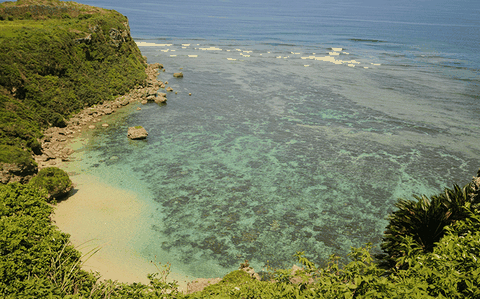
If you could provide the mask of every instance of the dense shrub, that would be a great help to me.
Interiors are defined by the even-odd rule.
[[[46,192],[28,185],[23,185],[16,183],[0,186],[0,294],[4,297],[11,296],[17,298],[23,297],[38,298],[50,295],[62,296],[66,294],[70,294],[91,288],[95,280],[93,276],[80,269],[80,254],[69,242],[69,236],[61,232],[51,224],[50,215],[53,208],[46,203]]]
[[[8,145],[0,145],[0,162],[9,163],[13,163],[27,165],[33,164],[35,163],[32,158],[30,153],[16,147]]]
[[[46,167],[48,168],[41,169],[35,177],[30,180],[29,184],[38,188],[45,189],[48,193],[47,197],[49,201],[55,200],[60,198],[66,195],[72,188],[72,182],[66,172],[56,167]]]
[[[383,261],[382,265],[387,268],[398,267],[397,263],[397,259],[401,258],[405,253],[400,249],[405,237],[410,236],[423,252],[432,252],[438,241],[445,235],[447,226],[461,220],[465,220],[471,216],[470,209],[476,209],[479,204],[478,191],[472,181],[461,189],[458,185],[454,185],[453,189],[445,188],[444,192],[430,197],[422,196],[423,197],[414,196],[416,200],[409,200],[399,199],[395,205],[397,209],[388,218],[389,220],[381,246],[385,254],[377,256]]]

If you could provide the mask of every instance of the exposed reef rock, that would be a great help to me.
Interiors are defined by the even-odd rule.
[[[175,73],[174,72],[173,77],[178,78],[183,78],[183,73],[181,72],[177,73]]]
[[[69,140],[73,138],[77,133],[87,128],[92,129],[96,127],[94,124],[100,122],[102,116],[109,115],[116,112],[120,108],[127,106],[131,103],[138,102],[145,104],[149,102],[154,102],[160,104],[165,104],[167,100],[166,93],[157,92],[161,81],[157,81],[158,69],[164,67],[160,64],[156,63],[147,66],[146,71],[148,77],[145,86],[138,86],[127,94],[119,97],[113,101],[107,101],[102,104],[95,105],[94,107],[87,107],[67,121],[65,128],[52,127],[44,131],[44,137],[40,142],[42,150],[40,155],[35,156],[35,161],[39,164],[38,169],[57,165],[64,161],[68,161],[70,156],[74,151],[67,146]],[[101,125],[104,128],[109,127],[105,123]]]
[[[129,127],[127,135],[127,137],[133,140],[145,139],[148,135],[146,129],[141,126],[137,126],[135,127]]]

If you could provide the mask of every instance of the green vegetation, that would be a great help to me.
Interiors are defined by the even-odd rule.
[[[40,170],[36,176],[30,180],[29,184],[38,188],[42,188],[46,190],[48,194],[48,199],[54,200],[66,195],[72,188],[72,182],[69,177],[67,173],[61,169],[54,167],[48,167]]]
[[[20,1],[0,3],[0,145],[7,145],[38,154],[42,152],[38,140],[41,136],[41,130],[50,126],[64,127],[66,119],[82,108],[112,99],[116,96],[125,93],[136,85],[143,83],[146,78],[145,71],[145,63],[138,48],[130,36],[127,18],[117,12],[75,3],[55,0]]]
[[[480,178],[477,177],[463,188],[456,186],[430,198],[418,197],[414,200],[399,200],[398,210],[390,215],[390,228],[407,212],[414,216],[419,211],[434,209],[444,211],[442,205],[426,206],[426,202],[432,202],[443,195],[446,199],[455,200],[462,219],[450,222],[438,230],[439,239],[427,250],[424,242],[419,239],[419,231],[406,226],[407,230],[397,233],[392,228],[386,236],[384,244],[392,244],[393,239],[397,247],[394,254],[385,253],[395,266],[387,269],[370,254],[371,244],[361,248],[352,248],[348,262],[343,263],[339,257],[333,255],[325,267],[318,267],[307,259],[302,251],[295,254],[296,260],[304,268],[293,273],[291,269],[277,269],[264,274],[264,280],[258,281],[242,270],[230,272],[218,283],[207,287],[202,291],[190,294],[179,293],[177,282],[168,282],[167,278],[170,272],[170,264],[157,266],[158,273],[149,275],[150,284],[126,284],[110,281],[100,281],[96,275],[81,270],[81,253],[70,244],[68,235],[60,232],[50,221],[49,216],[52,211],[46,190],[37,188],[32,184],[22,185],[14,182],[0,187],[0,294],[7,298],[27,297],[74,298],[371,298],[480,298],[480,217],[477,202],[480,192]],[[421,214],[425,223],[442,223],[437,220],[446,218],[439,211]],[[242,269],[249,264],[241,264]]]
[[[23,164],[26,165],[32,162],[31,158],[31,154],[25,151],[13,146],[7,145],[0,145],[0,162],[9,163]]]
[[[56,168],[46,168],[27,184],[11,183],[0,186],[0,297],[5,298],[480,298],[480,171],[474,180],[462,188],[456,185],[437,195],[416,197],[412,200],[399,199],[389,221],[381,248],[384,254],[372,257],[370,243],[362,248],[352,248],[348,259],[344,261],[333,255],[324,267],[320,267],[309,261],[301,251],[293,255],[304,268],[293,273],[291,269],[268,270],[261,281],[252,278],[247,272],[239,270],[229,273],[218,283],[193,294],[180,293],[176,282],[169,282],[170,264],[157,265],[158,273],[148,275],[151,284],[125,284],[112,281],[100,281],[98,275],[82,270],[82,263],[98,249],[91,250],[82,257],[81,248],[72,247],[68,235],[59,231],[49,219],[53,209],[49,203],[73,186],[67,174]],[[144,60],[130,36],[126,18],[116,12],[74,3],[55,0],[22,0],[0,3],[0,162],[33,165],[32,153],[41,153],[40,139],[41,130],[49,126],[65,126],[65,120],[85,105],[92,106],[126,92],[133,86],[145,82]],[[248,267],[247,261],[240,268]]]

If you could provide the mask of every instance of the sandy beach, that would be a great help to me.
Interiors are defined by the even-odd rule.
[[[141,211],[147,207],[140,202],[132,192],[125,190],[120,190],[100,182],[98,178],[90,175],[80,174],[72,177],[76,187],[74,194],[67,199],[57,204],[53,218],[56,225],[63,231],[70,234],[73,244],[78,247],[83,254],[97,247],[101,249],[86,261],[82,268],[86,270],[98,271],[106,279],[117,280],[123,282],[137,282],[148,283],[147,274],[155,272],[155,267],[148,261],[143,260],[133,248],[132,244],[135,240],[135,232],[142,224],[139,218]]]
[[[139,200],[132,191],[119,189],[101,182],[99,178],[88,174],[78,174],[71,177],[76,186],[75,190],[69,198],[58,203],[51,218],[61,231],[70,234],[72,242],[84,255],[92,250],[99,249],[93,256],[84,259],[83,269],[100,273],[102,279],[110,279],[127,283],[140,282],[148,285],[147,273],[159,272],[150,260],[145,260],[135,249],[134,244],[143,240],[135,233],[147,229],[147,220],[140,217],[148,213],[148,205]],[[168,277],[178,281],[182,289],[186,289],[185,279],[180,275],[173,273]]]

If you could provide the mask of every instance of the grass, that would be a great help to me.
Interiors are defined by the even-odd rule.
[[[138,48],[129,34],[129,28],[125,26],[127,18],[117,12],[71,2],[26,0],[22,1],[0,3],[0,143],[31,153],[42,154],[39,140],[42,136],[41,130],[51,126],[64,126],[66,119],[86,106],[90,106],[110,100],[127,92],[136,85],[143,84],[146,78],[144,61]],[[123,41],[113,40],[110,35],[111,28],[124,32]],[[90,35],[90,41],[80,40]],[[18,156],[16,151],[9,156]]]

